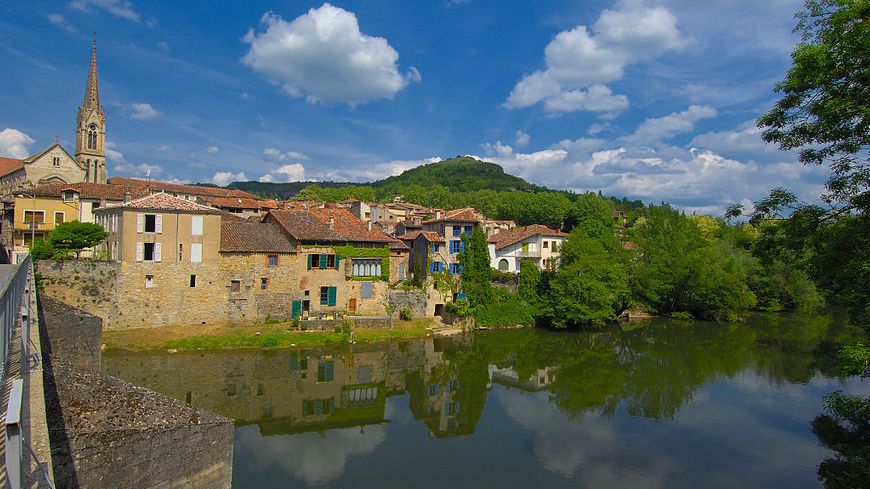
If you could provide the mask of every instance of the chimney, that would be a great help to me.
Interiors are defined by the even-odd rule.
[[[334,219],[335,218],[331,217],[327,220],[327,226],[330,230],[334,229]]]
[[[441,212],[440,210],[436,210],[435,213],[435,220],[440,220],[441,218]]]
[[[132,196],[130,192],[129,191],[124,193],[124,203],[126,204],[131,202]]]
[[[370,221],[368,221],[367,224],[368,231],[372,231],[372,222]]]

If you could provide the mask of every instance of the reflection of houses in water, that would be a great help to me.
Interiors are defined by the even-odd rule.
[[[309,350],[266,352],[222,352],[145,355],[129,354],[103,359],[106,373],[234,419],[237,425],[257,424],[262,435],[297,433],[385,423],[385,398],[406,392],[410,393],[410,407],[415,419],[425,422],[433,436],[444,437],[472,433],[478,417],[465,412],[464,399],[472,399],[471,404],[482,404],[485,394],[482,381],[475,394],[471,389],[462,390],[461,370],[444,358],[444,352],[454,341],[428,340],[375,345],[357,345],[352,352],[340,353]]]
[[[408,364],[421,365],[424,361],[424,347],[422,341],[358,348],[353,353],[329,354],[314,350],[275,352],[211,352],[207,354],[133,355],[112,358],[104,364],[108,373],[234,419],[238,425],[257,423],[263,435],[323,430],[333,428],[383,423],[386,396],[405,392],[405,374]]]
[[[502,368],[495,365],[491,364],[488,366],[489,382],[486,388],[491,388],[493,383],[511,387],[516,387],[524,390],[535,391],[543,390],[555,381],[557,367],[549,367],[539,368],[529,377],[525,379],[521,379],[517,371],[512,367],[506,367]]]

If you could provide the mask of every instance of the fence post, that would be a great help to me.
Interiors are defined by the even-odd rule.
[[[23,390],[23,379],[17,379],[12,382],[12,387],[7,408],[6,417],[6,435],[5,439],[7,482],[7,487],[11,489],[20,489],[22,486],[22,476],[21,472],[22,462],[22,441],[20,423],[20,418]]]

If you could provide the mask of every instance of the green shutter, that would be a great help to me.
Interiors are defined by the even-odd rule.
[[[292,303],[292,309],[291,316],[293,320],[297,320],[300,319],[301,315],[301,311],[302,301],[300,300],[293,300]]]
[[[336,287],[329,287],[328,292],[328,306],[335,306],[336,304],[336,294],[337,290]]]
[[[338,270],[339,268],[339,263],[340,257],[338,253],[336,253],[335,256],[335,269]]]
[[[311,270],[312,266],[312,256],[313,255],[309,254],[307,256],[307,269],[310,270]]]
[[[327,382],[328,381],[333,381],[334,379],[334,363],[333,361],[330,361],[326,362],[326,371],[325,373]]]
[[[322,269],[326,269],[327,267],[327,256],[326,254],[322,254],[320,255],[320,259],[319,268]]]

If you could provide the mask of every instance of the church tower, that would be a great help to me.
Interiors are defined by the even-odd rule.
[[[76,140],[75,157],[80,166],[86,169],[85,181],[95,183],[106,183],[105,140],[105,134],[106,118],[104,109],[100,103],[97,70],[96,45],[96,39],[94,35],[88,76],[83,103],[79,109],[76,122]]]

